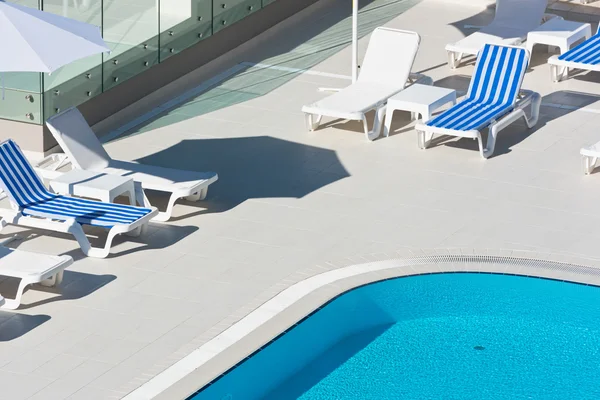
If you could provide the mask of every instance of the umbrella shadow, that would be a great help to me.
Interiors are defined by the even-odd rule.
[[[218,172],[219,180],[211,185],[209,192],[209,208],[199,213],[211,212],[220,212],[232,208],[248,199],[269,198],[300,198],[327,185],[350,176],[342,164],[335,151],[314,146],[302,144],[268,136],[210,139],[194,139],[184,140],[168,148],[137,160],[141,163],[195,171],[213,170]],[[207,202],[199,202],[199,206],[205,206]]]

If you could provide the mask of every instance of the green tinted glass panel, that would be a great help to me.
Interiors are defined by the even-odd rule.
[[[88,69],[85,73],[80,74],[45,91],[43,95],[44,103],[44,118],[47,119],[57,113],[70,107],[79,105],[102,92],[102,67],[99,65],[94,68]]]
[[[43,121],[41,111],[42,113],[42,107],[41,94],[37,93],[31,93],[9,89],[5,89],[4,94],[4,101],[1,97],[1,88],[0,91],[0,118],[36,124],[41,124]]]
[[[99,54],[69,64],[50,74],[44,74],[43,80],[44,120],[60,111],[72,106],[76,106],[101,93],[102,89],[101,68],[103,55]],[[43,11],[63,16],[98,26],[102,25],[102,0],[43,0]]]
[[[261,0],[213,0],[213,33],[215,33],[230,26],[251,14],[261,9]]]
[[[104,92],[109,89],[146,70],[158,62],[158,0],[103,0],[103,35],[112,53],[106,56],[103,66],[104,84]]]

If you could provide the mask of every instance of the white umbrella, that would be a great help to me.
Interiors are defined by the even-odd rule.
[[[352,0],[352,61],[351,65],[352,71],[352,81],[354,84],[357,80],[359,67],[358,66],[358,8],[359,10],[358,4],[359,0]],[[319,88],[319,91],[326,92],[336,92],[340,90],[336,88]]]
[[[358,75],[358,4],[359,0],[352,0],[352,82],[355,83],[357,79]]]
[[[50,73],[65,65],[77,60],[96,54],[110,51],[102,38],[99,27],[57,15],[8,2],[0,0],[0,72],[35,72]],[[4,84],[1,89],[4,93]]]

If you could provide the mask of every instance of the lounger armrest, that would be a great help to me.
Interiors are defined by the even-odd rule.
[[[52,154],[47,156],[38,162],[33,164],[33,167],[37,169],[44,169],[52,171],[55,171],[72,163],[66,154]]]
[[[43,178],[50,180],[55,179],[65,173],[58,170],[71,164],[71,161],[66,154],[52,154],[32,165],[37,174]]]
[[[531,98],[536,95],[538,95],[537,92],[535,92],[531,90],[521,89],[518,96],[518,101],[521,102],[525,100],[529,100]]]

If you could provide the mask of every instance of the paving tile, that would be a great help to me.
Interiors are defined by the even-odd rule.
[[[33,378],[31,375],[27,375],[17,374],[6,371],[0,371],[0,384],[2,388],[2,396],[8,399],[18,400],[31,398],[31,396],[44,389],[53,381],[49,379],[38,377]]]
[[[37,375],[49,379],[58,379],[70,372],[85,362],[85,358],[74,356],[67,354],[59,354],[33,370],[33,375]]]

